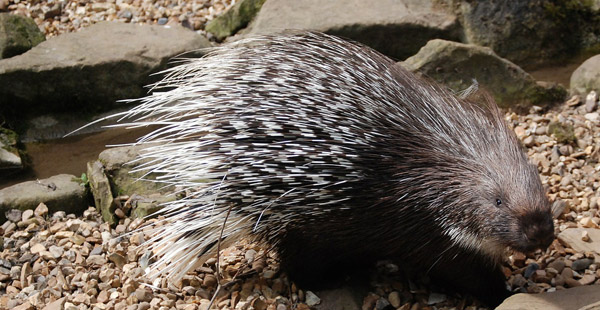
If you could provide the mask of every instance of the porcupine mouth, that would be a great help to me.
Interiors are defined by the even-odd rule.
[[[548,248],[552,243],[555,239],[553,233],[552,235],[540,240],[534,239],[536,240],[530,240],[524,235],[524,239],[528,240],[511,246],[511,248],[520,252],[527,253],[531,253],[537,250],[544,250]]]
[[[508,246],[512,249],[524,253],[531,253],[537,250],[544,250],[548,248],[552,243],[555,239],[553,225],[551,225],[539,230],[534,235],[523,232],[520,239],[514,243]]]

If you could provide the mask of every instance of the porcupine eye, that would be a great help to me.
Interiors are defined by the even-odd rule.
[[[498,206],[499,208],[502,204],[502,203],[501,199],[497,198],[496,201],[497,208]]]

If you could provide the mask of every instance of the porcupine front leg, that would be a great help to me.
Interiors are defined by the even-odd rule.
[[[433,277],[442,283],[446,283],[446,287],[456,292],[465,292],[470,294],[486,305],[492,308],[496,307],[512,294],[508,289],[505,276],[503,273],[500,265],[493,263],[477,254],[460,254],[438,266],[435,271]]]

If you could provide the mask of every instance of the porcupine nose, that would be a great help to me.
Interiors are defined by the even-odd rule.
[[[525,217],[522,222],[525,234],[529,241],[530,248],[545,249],[553,242],[554,238],[554,227],[552,218],[550,214],[540,213],[536,213],[528,217]]]

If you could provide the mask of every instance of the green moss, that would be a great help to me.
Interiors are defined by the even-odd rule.
[[[0,127],[0,145],[4,145],[4,149],[11,153],[18,154],[21,159],[23,169],[27,169],[31,167],[32,162],[30,157],[25,150],[25,146],[20,142],[19,137],[17,133],[11,130],[4,128]]]
[[[259,11],[265,1],[266,0],[242,0],[238,2],[231,8],[223,14],[211,21],[206,26],[206,30],[214,35],[218,40],[222,40],[225,38],[234,34],[239,30],[247,26],[253,19]]]
[[[576,143],[576,139],[573,126],[568,124],[564,124],[559,122],[551,122],[548,127],[549,133],[553,135],[559,143],[568,144],[572,144]]]
[[[538,84],[530,88],[526,93],[526,97],[533,105],[546,106],[552,105],[556,103],[563,102],[566,97],[568,93],[566,89],[559,85],[555,84],[544,86]]]
[[[0,128],[0,143],[4,145],[5,145],[7,150],[12,152],[14,151],[18,151],[16,147],[19,140],[18,139],[18,135],[14,132],[10,130],[4,128]]]
[[[0,13],[0,23],[4,27],[0,26],[0,32],[5,32],[9,36],[5,36],[8,40],[0,51],[0,58],[7,58],[21,54],[32,48],[45,40],[45,35],[41,32],[33,19],[13,14],[5,13]]]

